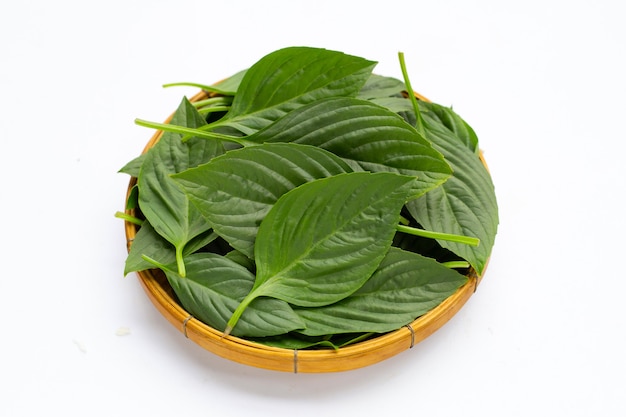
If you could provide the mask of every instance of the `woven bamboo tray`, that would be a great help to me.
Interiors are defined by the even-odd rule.
[[[223,337],[223,333],[196,319],[179,304],[164,274],[158,269],[137,272],[139,280],[148,297],[161,314],[186,337],[205,349],[219,356],[235,362],[260,368],[278,371],[301,373],[324,373],[346,371],[360,368],[380,362],[414,346],[438,330],[458,312],[474,293],[481,279],[472,269],[468,275],[468,282],[435,308],[407,325],[395,331],[339,349],[309,350],[294,350],[271,347],[232,336]],[[125,221],[125,229],[128,251],[140,226]],[[157,131],[143,149],[144,153],[158,141],[163,132]],[[192,102],[207,98],[206,92],[201,92],[190,98]],[[133,177],[129,182],[126,199],[137,180]],[[135,210],[127,210],[128,214],[136,216]],[[165,122],[171,121],[171,115]],[[416,94],[421,99],[427,99]]]

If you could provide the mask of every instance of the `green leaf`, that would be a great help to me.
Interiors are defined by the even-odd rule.
[[[426,119],[430,125],[431,135],[433,131],[449,131],[442,133],[445,135],[451,133],[471,150],[477,153],[479,151],[478,144],[478,138],[472,127],[456,113],[452,108],[433,103],[420,100],[418,103],[421,115]],[[415,125],[416,119],[411,103],[407,98],[396,96],[390,96],[388,97],[376,97],[369,99],[372,103],[380,105],[395,113],[400,114],[410,125]]]
[[[386,108],[394,113],[402,115],[403,119],[414,127],[416,118],[413,110],[411,102],[408,98],[400,97],[386,97],[382,98],[370,99],[371,102]]]
[[[358,97],[365,98],[394,112],[399,114],[412,125],[416,125],[416,116],[411,101],[407,99],[405,95],[407,88],[404,82],[391,77],[385,77],[373,75],[360,92]],[[421,115],[428,118],[431,124],[431,130],[440,127],[451,131],[460,139],[467,144],[470,149],[477,151],[478,141],[477,137],[472,128],[451,109],[435,103],[419,100],[418,103]]]
[[[398,329],[431,310],[452,294],[461,286],[467,282],[467,277],[444,266],[432,259],[396,248],[391,248],[372,277],[360,288],[355,293],[336,303],[326,306],[314,308],[296,308],[295,312],[302,318],[306,325],[302,333],[309,336],[327,335],[341,333],[375,332],[382,333]]]
[[[219,124],[235,127],[246,134],[250,134],[268,125],[290,111],[296,108],[322,98],[337,96],[352,96],[356,95],[370,75],[376,63],[362,58],[324,49],[301,47],[290,47],[270,53],[253,65],[245,74],[234,98],[231,110]]]
[[[133,272],[149,269],[155,266],[144,259],[144,255],[155,260],[162,264],[176,263],[176,256],[175,247],[169,242],[156,232],[149,222],[144,221],[141,227],[135,236],[125,263],[124,275]],[[215,239],[217,235],[208,229],[194,238],[186,245],[183,251],[183,256],[186,256],[199,250],[207,245]]]
[[[278,348],[303,350],[304,349],[332,349],[336,350],[343,347],[366,340],[375,334],[372,333],[343,334],[323,336],[307,336],[301,333],[295,331],[287,334],[272,337],[252,339],[255,342]]]
[[[139,174],[139,172],[145,158],[145,154],[141,154],[141,155],[128,162],[128,163],[117,172],[121,173],[125,173],[133,177],[137,177]]]
[[[138,207],[138,188],[137,184],[136,184],[131,187],[126,203],[126,210],[132,210]]]
[[[173,176],[214,230],[233,247],[249,257],[254,259],[254,244],[258,228],[266,214],[282,195],[300,185],[313,180],[351,171],[350,167],[339,158],[324,150],[310,146],[295,144],[264,144],[230,151],[202,165]]]
[[[385,77],[373,74],[356,97],[365,99],[382,106],[395,113],[399,114],[413,126],[416,122],[415,113],[411,103],[403,94],[407,91],[404,82],[391,77]],[[450,108],[435,103],[419,100],[419,106],[421,115],[429,120],[432,129],[440,128],[449,130],[472,150],[478,153],[478,138],[471,126]]]
[[[197,319],[219,330],[225,329],[227,321],[235,309],[251,289],[254,282],[254,275],[244,267],[225,257],[209,253],[197,253],[186,258],[187,276],[182,278],[174,269],[165,268],[165,272],[169,282],[184,308]],[[303,323],[286,302],[268,298],[259,298],[250,304],[248,308],[241,317],[240,322],[233,334],[242,337],[261,337],[272,336],[289,332],[303,327]]]
[[[241,82],[247,71],[248,70],[242,70],[223,80],[217,83],[212,86],[212,91],[224,95],[228,96],[232,96],[236,94],[239,88]]]
[[[441,184],[451,175],[451,169],[440,152],[433,148],[431,144],[399,116],[388,110],[365,100],[353,98],[330,98],[320,100],[291,112],[273,124],[255,134],[248,137],[249,142],[290,142],[311,145],[325,149],[344,159],[355,170],[364,170],[372,172],[393,172],[416,177],[415,188],[415,197]]]
[[[405,84],[401,81],[395,78],[372,74],[359,92],[357,96],[359,98],[367,100],[374,100],[383,98],[398,97],[403,99],[402,92],[407,90]]]
[[[186,195],[170,177],[170,175],[204,163],[223,152],[223,145],[219,142],[195,138],[182,142],[179,134],[165,132],[155,146],[147,152],[138,177],[139,197],[139,205],[142,212],[157,232],[172,244],[176,249],[179,272],[184,276],[184,264],[182,260],[182,255],[184,247],[190,240],[211,228],[195,207],[189,201]],[[173,116],[172,124],[193,127],[198,127],[205,124],[204,120],[197,112],[188,100],[184,99]]]
[[[269,346],[285,349],[298,350],[317,348],[327,348],[338,349],[339,347],[330,340],[321,337],[309,338],[299,334],[287,333],[289,334],[280,335],[272,337],[261,338],[253,339],[253,341]]]
[[[387,173],[355,172],[313,181],[303,185],[283,195],[266,216],[259,229],[255,251],[257,270],[255,288],[256,294],[279,298],[298,306],[317,306],[333,303],[349,295],[361,286],[374,271],[391,245],[400,211],[408,195],[407,186],[414,180],[410,177]]]
[[[419,102],[422,109],[422,114],[429,123],[431,135],[435,134],[435,132],[441,132],[441,135],[449,135],[449,133],[454,137],[461,141],[466,147],[476,153],[479,151],[478,144],[478,138],[472,127],[468,124],[451,108],[434,103],[424,102]],[[445,130],[450,131],[445,133]]]
[[[255,247],[255,257],[257,272],[254,288],[242,302],[229,321],[226,333],[235,326],[240,315],[251,301],[261,296],[277,298],[295,305],[311,307],[331,304],[353,293],[371,276],[391,245],[395,230],[400,218],[400,210],[410,194],[412,177],[389,173],[354,172],[316,180],[302,185],[283,195],[270,210],[260,226]]]
[[[476,247],[442,240],[438,240],[439,244],[469,262],[479,275],[482,275],[494,244],[498,226],[498,209],[494,187],[490,175],[477,155],[461,140],[449,130],[445,130],[426,119],[427,135],[435,147],[441,151],[452,167],[454,174],[442,186],[407,204],[408,210],[418,223],[426,229],[440,232],[474,237],[480,239],[480,245]]]
[[[223,256],[243,266],[251,272],[255,273],[256,266],[254,263],[254,261],[244,254],[236,250],[232,250],[227,253]]]

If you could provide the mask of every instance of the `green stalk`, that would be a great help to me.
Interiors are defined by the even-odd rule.
[[[180,250],[176,247],[176,257],[178,269],[178,274],[183,278],[186,276],[186,272],[184,264],[182,261],[182,247]],[[150,257],[146,255],[142,255],[142,259],[143,259],[163,271],[167,271],[176,272],[174,271],[166,265],[161,263]]]
[[[132,223],[140,226],[143,224],[143,220],[125,213],[119,211],[115,213],[115,217],[122,219],[130,223]]]
[[[194,107],[198,108],[211,105],[221,105],[228,106],[233,103],[232,102],[232,98],[228,97],[219,96],[217,97],[213,97],[197,101],[191,103]]]
[[[176,125],[153,122],[140,119],[135,119],[135,123],[140,126],[151,128],[164,131],[186,135],[190,137],[199,137],[207,139],[212,139],[233,142],[245,146],[257,145],[257,143],[243,139],[243,138],[226,135],[213,132]]]
[[[414,91],[411,85],[407,70],[403,52],[398,53],[401,69],[409,98],[411,101],[416,117],[416,127],[419,133],[424,137],[426,137],[424,123],[417,101]]]
[[[355,338],[350,340],[347,344],[341,345],[338,347],[345,347],[343,346],[354,344],[359,342],[365,340],[375,334],[376,333],[370,332],[369,333],[365,333],[356,337]]]
[[[417,236],[435,239],[444,240],[457,243],[467,244],[473,246],[478,246],[481,241],[477,238],[452,234],[437,232],[429,231],[412,227],[406,226],[400,224],[396,226],[397,230],[401,232]]]
[[[161,263],[146,255],[142,255],[142,259],[143,259],[151,264],[164,271],[169,270],[170,270],[167,266]]]
[[[216,87],[203,84],[199,83],[189,82],[178,82],[174,83],[163,84],[163,88],[175,87],[180,86],[196,87],[206,91],[218,94],[228,94],[225,91]]]
[[[452,269],[462,269],[469,268],[470,266],[469,262],[465,261],[450,261],[446,262],[442,262],[441,264],[446,267]]]
[[[176,261],[178,269],[178,273],[183,279],[186,275],[186,270],[184,262],[183,253],[184,245],[181,245],[176,247],[175,256],[176,254]]]
[[[245,310],[253,300],[259,296],[253,289],[242,301],[235,310],[230,318],[224,331],[222,337],[226,337],[230,334]]]
[[[203,114],[205,114],[217,112],[225,112],[231,109],[230,108],[229,106],[215,106],[213,107],[206,107],[198,108],[198,113]]]

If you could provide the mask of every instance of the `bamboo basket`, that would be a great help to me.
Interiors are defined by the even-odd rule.
[[[432,310],[400,329],[340,349],[293,350],[268,346],[232,336],[223,337],[223,333],[196,319],[179,304],[174,293],[162,271],[155,269],[136,272],[140,282],[150,300],[161,314],[186,337],[205,349],[221,357],[238,363],[269,370],[299,373],[325,373],[347,371],[364,367],[380,362],[411,348],[431,335],[449,321],[463,306],[475,292],[482,277],[470,269],[467,283]],[[125,221],[125,232],[128,251],[140,226]],[[143,154],[158,141],[163,132],[157,131],[151,138],[143,150]],[[189,99],[192,102],[208,98],[207,94],[203,90]],[[132,177],[127,190],[127,198],[137,179]],[[135,210],[127,210],[127,214],[136,215]],[[428,100],[416,93],[418,99]],[[481,153],[481,161],[486,165]],[[166,123],[172,119],[170,115]]]

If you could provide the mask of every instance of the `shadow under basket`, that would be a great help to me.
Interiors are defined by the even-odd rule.
[[[224,337],[222,332],[207,325],[195,318],[180,305],[164,274],[159,270],[148,270],[137,272],[140,283],[151,301],[161,314],[186,337],[205,349],[219,356],[238,363],[270,370],[300,373],[326,373],[353,370],[380,362],[412,347],[428,337],[444,325],[458,312],[474,293],[481,279],[471,268],[467,276],[469,281],[436,307],[402,328],[358,343],[337,349],[295,350],[272,347],[233,336]],[[128,251],[140,226],[125,221],[125,229]],[[158,141],[162,133],[158,131],[152,137],[144,149],[144,153]],[[190,98],[192,102],[208,97],[203,91]],[[132,177],[127,192],[127,198],[137,180]],[[135,210],[126,210],[129,215],[136,215]],[[171,116],[165,122],[171,121]]]

